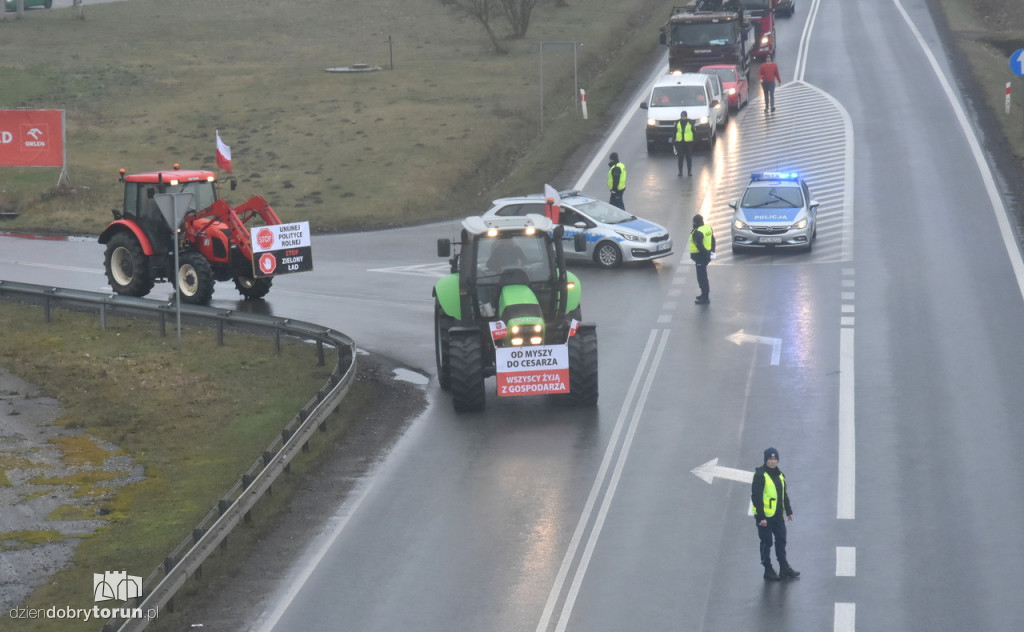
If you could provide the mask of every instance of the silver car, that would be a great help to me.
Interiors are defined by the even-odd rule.
[[[797,248],[811,251],[816,234],[816,219],[819,203],[812,198],[807,184],[796,172],[764,172],[751,174],[751,179],[741,199],[728,204],[735,210],[731,227],[733,253],[738,253],[753,248]]]
[[[558,223],[564,226],[565,255],[567,259],[588,259],[605,268],[614,268],[625,262],[647,261],[671,255],[673,244],[667,229],[660,225],[637,217],[601,200],[582,195],[575,191],[560,192],[561,203]],[[503,198],[494,201],[492,206],[483,216],[519,216],[533,213],[545,216],[546,200],[542,194]],[[578,232],[584,232],[586,241],[586,252],[576,252],[573,242]]]

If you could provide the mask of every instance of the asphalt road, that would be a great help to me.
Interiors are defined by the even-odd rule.
[[[604,197],[605,155],[615,149],[628,167],[627,209],[671,228],[678,254],[655,264],[605,271],[581,265],[585,318],[599,325],[602,398],[594,411],[564,408],[536,398],[490,399],[485,414],[456,415],[448,398],[431,384],[431,404],[283,580],[278,593],[258,602],[237,629],[282,632],[314,629],[389,630],[826,630],[1007,630],[1024,628],[1024,602],[1019,598],[1024,438],[1018,367],[1024,354],[1024,269],[984,152],[965,116],[930,16],[922,3],[799,3],[793,19],[780,19],[778,59],[783,78],[776,114],[763,115],[758,98],[732,120],[713,152],[697,154],[694,178],[677,179],[673,156],[646,156],[641,109],[628,110],[581,179],[582,190]],[[313,238],[314,272],[278,278],[262,309],[343,330],[366,347],[433,374],[431,285],[447,267],[435,254],[435,239],[453,234],[448,224],[392,231]],[[728,201],[737,196],[751,171],[799,169],[822,204],[819,240],[811,254],[731,255]],[[747,482],[733,480],[756,467],[769,444],[779,449],[797,514],[790,526],[790,560],[803,574],[799,580],[769,585],[762,581]],[[101,246],[90,242],[38,242],[0,237],[2,278],[91,289],[104,289]],[[690,217],[699,210],[708,217],[720,242],[720,256],[710,269],[713,303],[693,306],[696,282],[684,248]],[[229,284],[219,285],[215,305],[243,309]],[[691,471],[717,458],[711,485]]]

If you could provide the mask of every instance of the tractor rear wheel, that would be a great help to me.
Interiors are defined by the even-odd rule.
[[[122,232],[112,236],[106,247],[104,266],[108,281],[116,294],[138,297],[146,296],[152,289],[155,283],[149,273],[148,257],[144,254],[140,244],[133,234]]]
[[[570,338],[568,343],[570,392],[565,396],[570,403],[581,406],[595,406],[598,399],[598,349],[596,328],[588,327],[579,329],[575,335]]]
[[[484,351],[479,331],[459,331],[449,333],[450,389],[452,393],[455,410],[460,412],[482,410],[485,406],[486,400],[484,368]]]
[[[179,267],[177,275],[177,285],[182,301],[191,304],[205,305],[210,302],[214,289],[214,278],[211,263],[198,252],[191,251],[180,254],[179,259]]]
[[[270,291],[273,279],[269,277],[258,278],[247,275],[239,275],[234,278],[235,287],[245,300],[253,300],[263,298]]]
[[[450,337],[449,330],[454,324],[456,320],[444,313],[439,303],[435,301],[435,354],[438,382],[442,390],[450,390],[451,384],[450,349]]]

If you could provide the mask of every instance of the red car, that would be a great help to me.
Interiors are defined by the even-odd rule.
[[[718,75],[724,91],[728,96],[729,107],[737,111],[749,102],[749,82],[747,77],[736,65],[707,65],[700,68],[700,73]]]

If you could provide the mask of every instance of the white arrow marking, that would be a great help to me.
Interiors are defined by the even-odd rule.
[[[737,345],[747,342],[754,342],[772,345],[772,354],[771,365],[779,365],[781,356],[781,339],[777,338],[753,335],[745,333],[746,332],[742,329],[726,337],[727,340]]]
[[[753,479],[753,472],[739,469],[722,466],[718,466],[718,458],[716,457],[710,461],[690,471],[709,484],[712,484],[714,477],[721,478],[748,483],[752,483]]]
[[[376,272],[440,278],[450,273],[450,265],[446,263],[438,263],[436,264],[427,264],[369,269],[366,271]]]

